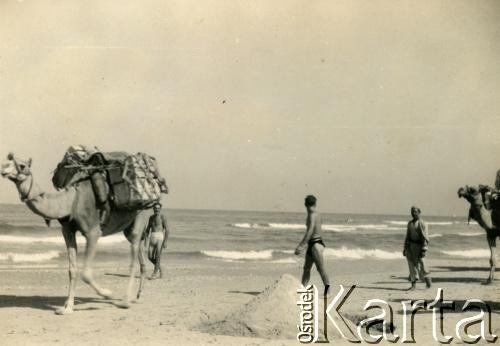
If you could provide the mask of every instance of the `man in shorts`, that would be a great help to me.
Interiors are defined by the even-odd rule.
[[[154,214],[150,216],[144,239],[145,245],[148,249],[148,258],[154,265],[154,270],[152,275],[149,279],[153,280],[162,277],[161,260],[161,256],[162,250],[166,248],[169,231],[166,217],[161,212],[162,207],[160,203],[156,203],[153,207]]]
[[[320,215],[316,210],[316,197],[312,195],[308,195],[305,199],[305,206],[307,211],[306,228],[306,232],[302,240],[295,250],[295,254],[299,255],[303,249],[307,246],[302,278],[302,285],[306,287],[310,279],[310,273],[314,263],[322,279],[325,288],[324,293],[326,295],[328,294],[330,283],[328,275],[326,271],[323,255],[323,253],[325,246],[321,236],[322,232]]]

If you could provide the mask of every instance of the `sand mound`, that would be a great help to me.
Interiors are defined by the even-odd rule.
[[[289,274],[284,274],[281,278],[253,299],[240,309],[230,314],[222,321],[214,323],[204,329],[210,332],[218,334],[249,336],[265,338],[295,338],[297,333],[297,325],[299,317],[299,310],[296,304],[298,297],[296,291],[301,285],[297,279]]]

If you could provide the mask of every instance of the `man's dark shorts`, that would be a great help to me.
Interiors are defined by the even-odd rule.
[[[306,255],[311,257],[313,256],[312,251],[312,247],[313,249],[314,244],[318,243],[320,244],[324,247],[326,247],[324,242],[323,242],[322,238],[318,237],[319,238],[310,239],[308,243],[308,247],[306,253]]]

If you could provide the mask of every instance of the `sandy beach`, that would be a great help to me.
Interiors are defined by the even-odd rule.
[[[34,345],[61,344],[94,345],[173,344],[196,345],[218,344],[227,345],[295,345],[300,343],[291,337],[259,338],[250,336],[218,334],[213,326],[244,306],[286,273],[298,278],[300,274],[300,264],[267,264],[206,260],[202,261],[167,261],[165,278],[147,282],[143,300],[128,309],[120,309],[113,304],[117,301],[100,299],[85,283],[78,282],[74,314],[62,316],[54,315],[54,308],[64,303],[67,286],[67,273],[65,267],[1,269],[0,300],[0,333],[3,345]],[[500,334],[500,305],[497,286],[484,286],[480,284],[487,274],[485,261],[443,261],[439,260],[429,261],[435,284],[432,289],[426,290],[421,282],[416,291],[410,292],[405,291],[409,284],[406,280],[407,268],[403,261],[360,261],[338,260],[329,262],[329,268],[334,281],[334,291],[338,290],[338,284],[357,286],[342,312],[351,317],[369,315],[361,310],[368,299],[385,299],[394,307],[395,315],[396,334],[401,330],[401,300],[414,299],[434,300],[437,287],[443,288],[445,299],[457,300],[458,310],[466,299],[475,298],[489,302],[493,311],[492,318],[493,333]],[[102,285],[113,290],[117,298],[123,294],[127,283],[127,267],[110,264],[96,268],[95,276]],[[416,317],[415,338],[418,344],[435,343],[432,338],[432,314],[426,313]],[[454,336],[454,326],[458,320],[470,315],[458,311],[445,314],[445,332]],[[348,344],[335,331],[329,330],[330,342]],[[320,280],[315,271],[312,277],[312,283],[320,284]],[[292,330],[287,334],[294,335],[297,330]],[[298,320],[298,315],[289,318]]]
[[[386,311],[368,305],[377,301],[394,315],[370,326],[370,336],[389,330],[400,337],[395,344],[414,339],[417,345],[436,345],[436,332],[453,337],[452,345],[468,343],[456,331],[484,311],[462,309],[475,300],[492,310],[466,331],[468,335],[500,335],[500,237],[500,111],[500,0],[388,1],[243,1],[239,0],[47,1],[4,0],[0,5],[0,346],[49,345],[301,345],[297,337],[304,316],[298,292],[304,266],[306,278],[312,260],[319,266],[324,283],[331,282],[331,296],[317,302],[315,311],[318,343],[352,345],[323,313],[345,291],[354,287],[339,313],[353,330]],[[142,238],[151,258],[163,263],[163,279],[147,280],[140,300],[122,308],[129,281],[129,263]],[[89,283],[92,271],[100,296],[80,279],[69,290],[68,251],[72,270],[87,262],[85,277]],[[413,314],[404,307],[412,302],[435,305]],[[310,280],[323,294],[323,282],[315,267]],[[430,285],[425,271],[429,269],[432,287],[417,281],[416,272]],[[66,300],[71,295],[63,316],[54,313]],[[449,300],[455,307],[440,312]],[[496,280],[489,272],[496,265]],[[154,268],[148,261],[147,277]]]

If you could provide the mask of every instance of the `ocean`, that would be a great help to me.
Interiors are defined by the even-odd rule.
[[[293,251],[304,235],[305,213],[190,210],[165,210],[171,231],[166,255],[169,260],[197,260],[275,263],[298,263],[300,258],[294,255]],[[325,257],[349,260],[371,259],[381,261],[401,260],[406,227],[409,216],[338,214],[322,213],[324,240],[326,244]],[[65,244],[58,223],[53,221],[51,227],[47,227],[42,219],[31,212],[23,205],[0,205],[0,267],[66,266],[67,261]],[[444,259],[471,258],[490,258],[484,231],[476,224],[467,225],[465,217],[423,217],[429,226],[431,240],[428,257]],[[129,245],[122,233],[100,238],[96,261],[96,265],[110,264],[119,265],[128,265]],[[77,236],[79,252],[83,253],[85,241],[82,235]]]

